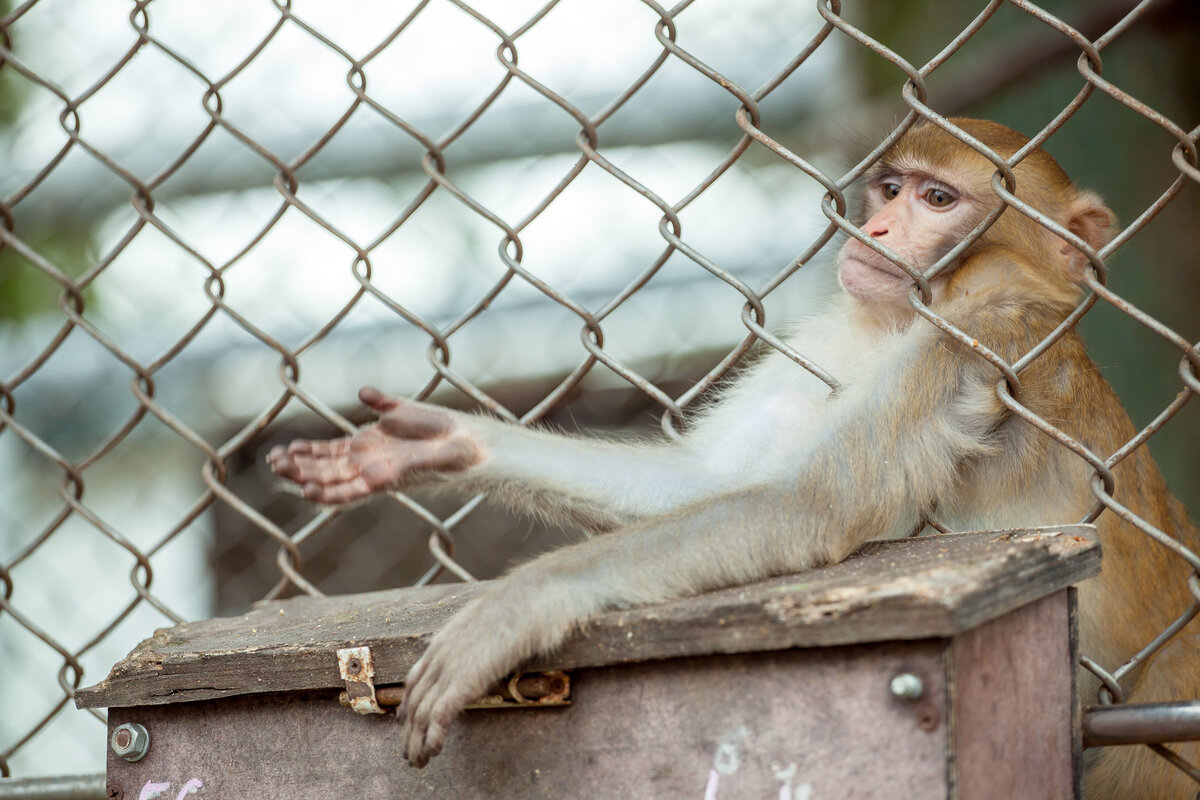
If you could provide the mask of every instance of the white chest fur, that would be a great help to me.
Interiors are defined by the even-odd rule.
[[[831,387],[783,355],[773,350],[751,367],[696,422],[685,442],[696,458],[731,487],[763,483],[794,470],[819,439],[821,432],[836,424],[836,399],[831,398]],[[862,380],[874,361],[886,356],[890,341],[899,338],[859,324],[841,308],[801,322],[785,339],[788,345],[826,370],[841,384]]]

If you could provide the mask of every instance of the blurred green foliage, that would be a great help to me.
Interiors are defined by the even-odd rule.
[[[0,243],[0,319],[23,319],[56,307],[62,294],[62,287],[52,278],[10,247]],[[53,228],[32,229],[19,226],[19,207],[12,212],[17,221],[15,234],[59,270],[70,277],[78,277],[94,259],[90,230],[78,225],[60,225]],[[0,137],[18,120],[29,86],[29,82],[6,62],[0,62]],[[0,43],[19,55],[21,42],[12,40],[8,27],[0,27]],[[0,18],[6,17],[12,7],[11,0],[0,0]],[[8,198],[0,198],[1,204]]]
[[[0,60],[0,127],[10,125],[16,118],[20,103],[21,84],[17,81],[15,73],[11,68],[5,68],[5,63]],[[6,26],[0,32],[0,45],[9,48],[13,46]],[[0,19],[5,18],[11,10],[11,0],[0,0]]]

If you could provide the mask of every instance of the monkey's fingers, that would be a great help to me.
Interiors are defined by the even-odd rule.
[[[405,745],[405,758],[415,768],[423,767],[431,756],[427,743],[431,720],[430,709],[439,689],[441,671],[438,666],[440,643],[436,638],[409,671],[405,679],[405,695],[396,715],[404,720],[406,728]]]
[[[443,750],[451,725],[468,703],[482,696],[503,670],[492,669],[483,661],[471,658],[481,643],[478,628],[493,629],[492,621],[475,613],[468,613],[462,619],[456,618],[436,636],[405,678],[405,695],[397,715],[403,717],[407,726],[405,737],[405,757],[414,767],[421,767]]]
[[[273,472],[278,475],[294,482],[299,482],[299,469],[294,458],[283,445],[277,445],[268,453],[267,460]]]
[[[276,447],[268,456],[268,461],[276,474],[297,484],[304,484],[312,482],[324,484],[340,483],[359,476],[359,469],[347,455],[327,456],[313,456],[303,452],[293,453]]]
[[[328,441],[295,440],[286,446],[278,445],[272,448],[267,457],[268,463],[276,474],[297,483],[303,483],[313,478],[317,468],[317,464],[323,461],[345,461],[351,452],[348,438]]]
[[[290,473],[285,475],[303,486],[303,495],[308,499],[325,505],[341,505],[359,501],[377,492],[402,486],[407,477],[430,461],[441,463],[443,459],[417,453],[405,453],[413,448],[405,445],[392,448],[382,445],[371,448],[367,453],[350,453],[341,457],[313,458],[304,455],[292,457]]]
[[[371,386],[366,386],[361,388],[358,394],[359,400],[364,404],[372,408],[379,414],[385,413],[398,405],[402,402],[400,399],[383,393]]]
[[[418,769],[423,768],[428,762],[424,749],[425,731],[424,726],[410,721],[407,728],[408,734],[406,743],[405,756],[411,766]]]
[[[407,726],[412,724],[413,710],[416,706],[423,688],[422,675],[428,663],[427,650],[410,669],[404,680],[405,691],[401,702],[396,711],[396,716],[404,721]]]
[[[407,729],[405,757],[414,768],[424,767],[432,757],[440,753],[444,746],[448,728],[465,704],[444,681],[439,681],[427,690],[422,701],[406,707],[406,717]]]
[[[402,720],[404,727],[404,756],[411,766],[420,769],[427,762],[420,757],[424,748],[425,726],[420,720],[419,703],[415,702],[413,697],[414,691],[419,691],[422,687],[421,680],[412,678],[413,670],[411,670],[405,682],[405,696],[400,706],[397,710],[397,717]]]
[[[269,452],[267,456],[267,462],[274,468],[277,462],[281,462],[285,460],[286,456],[286,448],[282,445],[275,445]]]
[[[423,764],[433,757],[441,753],[444,747],[447,734],[450,725],[461,710],[461,704],[448,701],[434,708],[426,725],[423,746],[418,755],[418,759]]]
[[[356,502],[374,494],[376,490],[372,488],[361,475],[357,475],[351,479],[343,482],[333,483],[321,483],[312,481],[301,484],[303,497],[308,500],[323,505],[337,506]]]
[[[321,440],[313,440],[297,439],[289,443],[285,452],[292,456],[311,456],[319,458],[331,458],[342,457],[350,453],[353,436],[333,439]],[[277,446],[272,451],[272,455],[281,448]]]

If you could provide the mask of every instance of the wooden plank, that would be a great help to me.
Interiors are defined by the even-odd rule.
[[[1078,796],[1076,782],[1078,732],[1074,726],[1076,704],[1073,691],[1072,602],[1067,588],[954,638],[950,648],[948,684],[952,709],[953,771],[957,798],[1007,797],[1025,800],[1057,800]]]
[[[869,543],[845,563],[653,606],[602,614],[553,657],[529,666],[536,669],[566,669],[687,656],[951,636],[1099,572],[1100,553],[1092,526],[1067,526],[1051,529],[924,536],[900,541]],[[159,630],[116,666],[104,681],[75,693],[78,707],[114,707],[200,700],[260,692],[341,686],[334,651],[345,646],[371,646],[379,684],[400,682],[426,642],[467,599],[485,588],[487,583],[443,585],[328,598],[304,597],[264,604],[241,616],[208,620]]]
[[[197,796],[259,800],[283,798],[351,797],[366,800],[401,798],[554,798],[652,798],[659,800],[762,798],[946,798],[948,733],[943,640],[918,641],[670,660],[575,672],[572,707],[467,711],[453,725],[444,751],[423,770],[414,770],[401,760],[403,727],[390,715],[361,717],[338,705],[334,692],[265,694],[179,705],[113,709],[108,725],[134,721],[147,727],[152,746],[144,759],[130,764],[109,752],[108,789],[119,787],[126,800],[143,796],[147,784],[170,785],[161,795],[173,798],[189,785],[204,784]],[[926,687],[916,703],[892,697],[888,683],[899,672],[919,673]]]

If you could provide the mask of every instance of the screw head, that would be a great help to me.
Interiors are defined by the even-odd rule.
[[[917,727],[921,730],[928,732],[935,730],[939,726],[940,719],[935,709],[928,705],[924,705],[919,710],[917,714]]]
[[[919,677],[911,673],[902,673],[891,679],[890,690],[895,697],[906,700],[918,700],[923,694],[923,683]]]
[[[149,734],[145,727],[137,723],[124,723],[115,728],[110,739],[111,748],[114,753],[129,762],[136,762],[145,756],[150,746]]]

